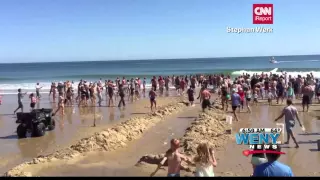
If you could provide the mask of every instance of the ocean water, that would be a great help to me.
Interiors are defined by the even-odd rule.
[[[235,76],[245,73],[257,73],[273,71],[279,74],[281,70],[286,71],[295,77],[299,74],[304,75],[312,71],[315,77],[320,77],[320,55],[304,55],[302,56],[274,56],[277,63],[273,64],[269,62],[269,57],[244,57],[222,58],[204,58],[182,59],[148,60],[116,61],[77,62],[59,62],[37,63],[26,63],[4,64],[0,64],[0,94],[9,94],[16,93],[18,88],[22,89],[29,92],[35,90],[35,85],[38,81],[43,87],[42,92],[49,92],[50,83],[59,81],[72,80],[77,83],[80,79],[91,81],[96,81],[100,79],[111,79],[122,78],[124,75],[126,78],[137,77],[141,78],[145,77],[149,79],[154,75],[185,75],[201,73],[223,73]]]

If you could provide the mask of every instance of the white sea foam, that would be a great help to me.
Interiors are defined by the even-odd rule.
[[[248,71],[244,70],[236,71],[232,72],[231,75],[236,76],[238,76],[244,74],[249,74],[251,76],[254,74],[268,73],[272,72],[272,74],[282,75],[283,74],[282,72],[278,72],[278,68],[276,68],[271,71]],[[303,76],[301,77],[306,77],[308,73],[309,74],[312,73],[315,78],[320,78],[320,71],[307,71],[309,72],[303,71],[295,71],[293,72],[287,72],[287,74],[292,76],[293,77],[297,77],[299,75]]]
[[[5,94],[16,94],[18,89],[20,88],[24,92],[35,92],[36,86],[35,88],[36,84],[34,83],[23,83],[19,84],[0,84],[0,94],[4,95]],[[39,92],[43,93],[47,93],[47,95],[50,91],[51,83],[49,82],[39,82],[42,87],[41,91]],[[77,86],[79,82],[75,82],[74,85],[74,89],[77,90]],[[146,89],[150,89],[151,88],[151,84],[146,84]],[[176,87],[171,86],[168,88],[173,89]]]

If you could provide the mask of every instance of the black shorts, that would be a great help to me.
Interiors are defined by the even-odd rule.
[[[152,85],[152,87],[155,91],[157,89],[157,85]]]
[[[249,102],[251,101],[251,98],[246,98],[246,101]]]
[[[22,102],[18,102],[18,108],[23,108],[23,106]]]
[[[155,97],[150,97],[150,101],[153,102],[155,101]]]
[[[283,95],[283,91],[279,91],[278,93],[277,91],[277,96],[280,97],[284,96]]]
[[[303,95],[302,100],[302,104],[305,105],[310,104],[310,97],[307,95]]]
[[[232,106],[232,110],[235,111],[238,107],[239,106]]]
[[[35,103],[30,103],[30,107],[33,108],[35,108]]]
[[[194,100],[194,97],[190,97],[187,99],[191,102],[195,101]]]
[[[211,106],[210,100],[206,99],[205,98],[202,102],[202,108],[204,109]]]

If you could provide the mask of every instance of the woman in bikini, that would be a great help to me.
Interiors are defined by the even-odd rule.
[[[64,100],[63,93],[59,93],[59,95],[58,108],[52,115],[54,116],[57,112],[61,110],[61,114],[64,115],[65,113],[64,104]]]

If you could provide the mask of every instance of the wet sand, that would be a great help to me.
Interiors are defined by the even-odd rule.
[[[320,176],[320,153],[317,149],[317,145],[316,141],[320,138],[320,121],[311,116],[306,112],[299,112],[299,116],[306,129],[307,133],[303,133],[298,123],[294,128],[295,135],[300,146],[297,150],[291,138],[290,145],[282,145],[282,150],[287,154],[280,156],[280,161],[290,166],[295,176]],[[246,157],[242,155],[242,151],[249,148],[246,146],[242,146],[236,145],[234,139],[217,152],[218,162],[219,163],[217,168],[215,168],[215,173],[224,176],[249,176],[252,172],[252,167],[250,163],[251,157]],[[270,127],[275,127],[274,119],[279,116],[284,106],[280,105],[271,106],[263,105],[257,107],[253,107],[253,114],[240,113],[240,122],[233,124],[233,130],[237,132],[240,128],[253,127],[251,128]],[[298,110],[302,111],[301,106],[297,105]],[[284,120],[279,120],[278,123],[283,123]]]
[[[18,139],[16,133],[16,117],[12,114],[17,105],[16,99],[17,99],[16,95],[7,95],[3,97],[3,103],[0,107],[0,126],[1,130],[0,135],[0,142],[2,145],[0,152],[0,172],[4,173],[16,165],[29,160],[35,157],[52,152],[75,143],[78,140],[84,137],[88,137],[95,132],[98,132],[105,128],[114,126],[130,117],[142,116],[151,110],[148,99],[143,98],[138,101],[132,102],[126,98],[127,107],[120,109],[117,107],[105,107],[106,102],[104,101],[102,107],[92,107],[90,106],[85,108],[71,107],[66,107],[65,116],[55,116],[56,126],[55,131],[47,131],[45,136],[37,138]],[[49,99],[47,94],[44,94],[42,100],[37,104],[36,108],[56,108],[54,103],[50,103]],[[158,104],[162,106],[171,102],[175,93],[170,91],[170,97],[164,97],[158,98]],[[24,97],[24,111],[29,112],[29,101],[27,97]],[[92,127],[94,123],[95,118],[96,127]]]
[[[30,166],[28,170],[33,172],[32,175],[43,176],[133,176],[148,176],[157,166],[153,164],[143,164],[139,166],[134,166],[143,155],[150,154],[158,154],[165,151],[168,147],[168,141],[173,137],[182,137],[185,130],[198,115],[200,110],[199,106],[193,109],[189,109],[165,121],[158,124],[154,127],[146,132],[142,138],[131,142],[127,147],[111,152],[89,153],[80,160],[54,163],[50,163],[43,165]],[[307,133],[303,134],[298,124],[294,129],[300,148],[296,150],[292,141],[289,145],[283,145],[282,148],[287,154],[281,156],[280,161],[289,165],[296,176],[320,176],[320,152],[316,151],[317,147],[316,140],[320,139],[320,121],[315,118],[316,111],[319,107],[314,105],[311,112],[300,113],[300,118],[306,129]],[[250,162],[251,157],[244,157],[241,152],[249,147],[236,145],[233,137],[225,145],[216,149],[216,156],[218,161],[218,165],[215,169],[216,176],[249,176],[252,172],[252,168]],[[245,112],[239,113],[240,122],[233,121],[233,134],[241,128],[275,127],[274,119],[279,115],[284,105],[267,106],[262,103],[257,106],[252,107],[253,113],[249,114]],[[166,170],[158,171],[157,176],[166,176]],[[182,175],[192,176],[192,172],[183,172]],[[297,105],[299,111],[303,109]]]

